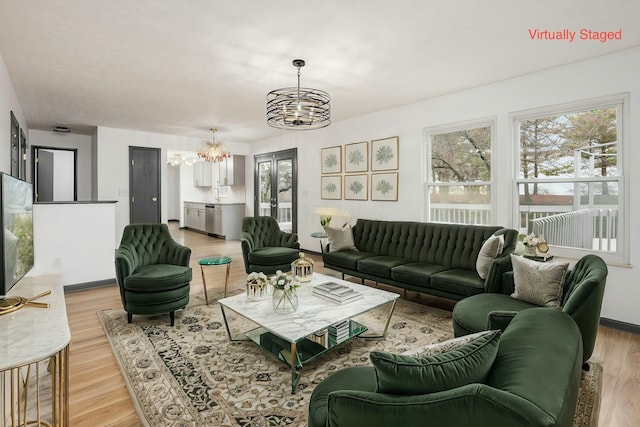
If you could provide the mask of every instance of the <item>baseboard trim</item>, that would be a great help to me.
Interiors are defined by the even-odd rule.
[[[609,327],[615,329],[621,330],[627,332],[629,332],[640,335],[640,325],[624,322],[607,318],[601,318],[599,323],[603,326]]]
[[[64,292],[66,293],[83,290],[100,287],[110,285],[114,285],[117,279],[113,278],[111,279],[107,279],[96,281],[67,285],[64,286]]]

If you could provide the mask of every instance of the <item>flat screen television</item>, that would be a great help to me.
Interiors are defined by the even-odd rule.
[[[4,237],[0,239],[1,245],[0,270],[2,274],[0,280],[0,296],[6,294],[34,265],[33,230],[33,189],[32,184],[14,177],[5,173],[0,173],[0,220],[2,224]]]

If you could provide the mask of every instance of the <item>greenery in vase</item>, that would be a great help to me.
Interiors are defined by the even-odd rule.
[[[294,276],[284,273],[279,269],[271,279],[271,283],[274,289],[282,290],[286,293],[293,293],[301,284],[296,280]]]

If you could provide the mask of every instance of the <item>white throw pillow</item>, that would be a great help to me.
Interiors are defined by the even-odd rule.
[[[419,358],[445,353],[463,346],[484,335],[495,332],[496,331],[487,330],[455,338],[438,343],[422,346],[418,348],[406,351],[401,355]]]
[[[341,227],[337,228],[325,226],[324,229],[328,236],[330,247],[329,246],[330,252],[333,252],[347,250],[356,250],[353,238],[352,230],[350,224],[345,224]]]
[[[544,262],[535,261],[512,254],[511,257],[513,268],[513,273],[515,290],[511,297],[542,306],[554,307],[557,308],[561,307],[564,281],[570,263]]]
[[[494,259],[498,257],[502,253],[504,246],[504,235],[495,236],[497,235],[492,235],[484,242],[479,253],[476,264],[476,269],[481,279],[485,279],[487,276],[491,265]]]

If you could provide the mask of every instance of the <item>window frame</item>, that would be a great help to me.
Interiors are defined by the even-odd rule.
[[[428,127],[423,129],[424,141],[424,149],[423,158],[426,158],[426,166],[423,171],[424,175],[423,180],[423,189],[424,199],[422,217],[424,221],[433,221],[430,214],[431,210],[430,191],[431,187],[460,186],[485,186],[489,187],[490,193],[490,216],[488,224],[495,224],[496,220],[497,212],[496,204],[497,200],[495,180],[496,173],[495,169],[497,136],[497,116],[490,116],[481,118]],[[432,136],[442,134],[484,127],[489,127],[491,136],[491,174],[489,181],[471,182],[436,183],[431,181],[432,161]]]
[[[563,183],[618,182],[618,213],[619,217],[615,252],[598,250],[555,246],[550,245],[552,253],[557,256],[575,259],[580,258],[588,253],[595,253],[600,256],[608,263],[614,265],[629,265],[629,240],[627,235],[629,230],[629,179],[626,173],[628,160],[624,155],[629,123],[629,93],[623,93],[612,95],[521,111],[509,114],[512,128],[512,142],[514,146],[513,169],[512,202],[513,210],[512,223],[515,230],[520,230],[520,206],[519,189],[520,185],[528,183]],[[537,118],[575,113],[602,108],[616,108],[616,121],[617,175],[606,177],[565,177],[543,178],[520,178],[521,156],[520,122]]]

